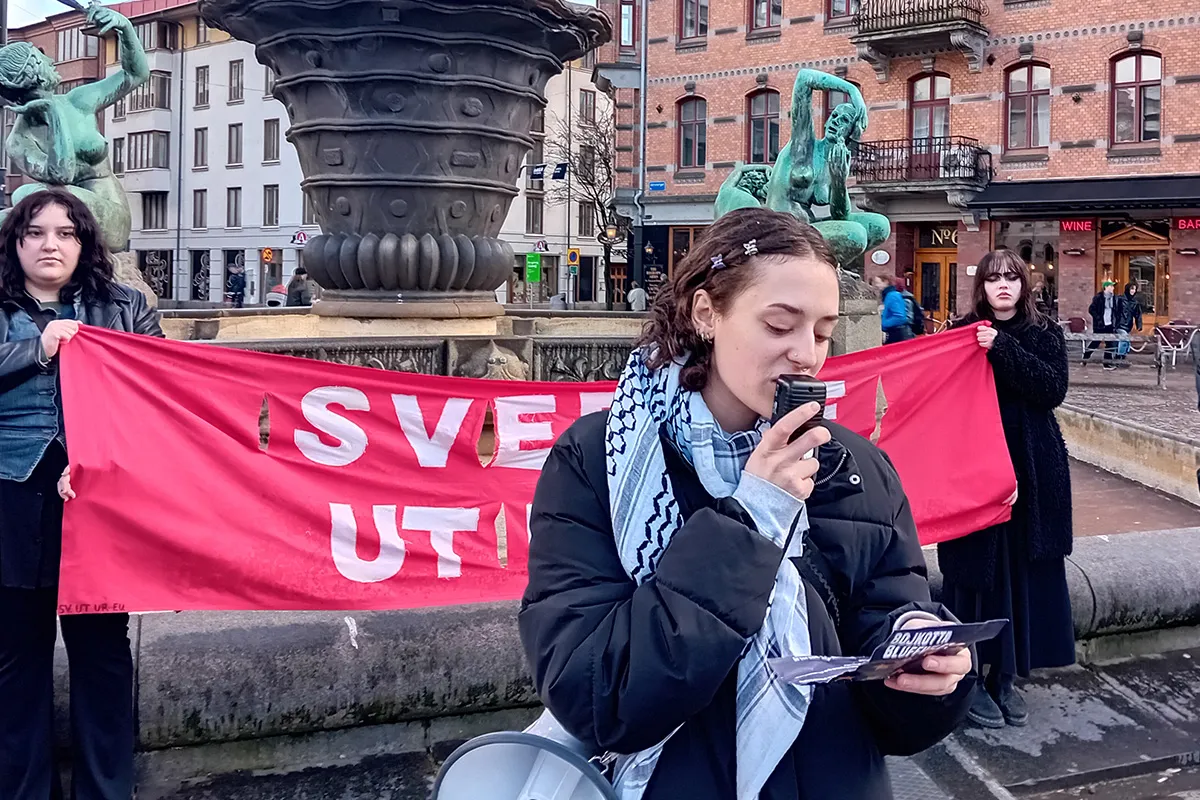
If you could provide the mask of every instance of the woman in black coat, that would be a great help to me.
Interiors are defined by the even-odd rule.
[[[137,291],[115,284],[109,259],[94,217],[76,197],[58,189],[31,193],[11,210],[0,227],[0,798],[39,800],[61,796],[54,759],[53,669],[63,502],[72,498],[57,357],[83,324],[162,337],[157,317]],[[63,616],[60,624],[69,660],[74,799],[80,800],[129,800],[133,792],[133,668],[125,614]]]
[[[768,428],[777,376],[820,371],[838,315],[838,280],[833,259],[817,231],[788,215],[748,208],[725,215],[706,231],[655,299],[652,319],[620,382],[610,412],[583,417],[559,439],[542,471],[531,515],[530,580],[519,617],[520,632],[542,700],[563,726],[592,749],[618,754],[612,776],[619,798],[654,800],[885,800],[892,796],[883,755],[917,753],[951,732],[965,714],[973,682],[968,651],[925,660],[926,674],[905,674],[874,683],[836,683],[804,689],[781,682],[763,662],[775,655],[868,654],[896,628],[933,626],[951,617],[929,598],[925,567],[907,500],[889,459],[868,441],[834,424],[814,427],[789,444],[790,434],[818,411],[815,404],[798,408]]]
[[[944,576],[943,602],[965,622],[1007,617],[1013,622],[1000,636],[979,646],[980,663],[990,670],[973,701],[969,718],[985,727],[1026,724],[1027,706],[1013,682],[1017,676],[1028,677],[1033,669],[1074,664],[1074,631],[1064,563],[1072,548],[1071,489],[1068,454],[1053,411],[1064,401],[1068,384],[1068,358],[1062,328],[1037,311],[1030,287],[1030,269],[1014,251],[1001,250],[987,254],[979,263],[974,286],[974,311],[957,325],[991,322],[976,334],[993,367],[1005,436],[1017,479],[1018,490],[1010,521],[939,545],[939,564]]]

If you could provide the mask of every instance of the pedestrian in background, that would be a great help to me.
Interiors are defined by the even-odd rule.
[[[313,295],[306,269],[302,266],[296,268],[287,287],[286,307],[311,306],[313,299]]]
[[[646,292],[637,281],[632,281],[630,290],[627,296],[627,300],[630,310],[636,312],[645,312],[648,304],[648,297]]]
[[[1000,250],[987,254],[979,263],[973,287],[973,310],[954,327],[985,322],[976,335],[993,368],[1004,430],[1018,485],[1011,521],[938,545],[939,564],[944,577],[943,601],[964,623],[1006,618],[1012,622],[998,638],[978,645],[981,667],[988,668],[986,679],[976,692],[968,717],[983,727],[1024,726],[1029,712],[1014,679],[1028,677],[1033,669],[1063,666],[1075,663],[1075,639],[1064,560],[1072,552],[1073,535],[1068,454],[1053,412],[1065,399],[1068,383],[1068,358],[1062,329],[1036,309],[1027,264],[1012,250]]]
[[[1094,297],[1089,307],[1089,313],[1092,319],[1093,332],[1099,334],[1111,334],[1115,332],[1118,313],[1118,300],[1115,296],[1115,283],[1111,281],[1103,281],[1101,292]],[[1112,362],[1113,354],[1111,348],[1112,342],[1108,341],[1093,340],[1089,345],[1083,357],[1085,364],[1090,358],[1094,350],[1103,345],[1104,351],[1104,368],[1109,371],[1116,368]]]
[[[910,307],[904,295],[905,285],[904,279],[899,277],[891,278],[877,276],[872,280],[872,284],[881,294],[882,309],[881,314],[881,326],[884,337],[884,345],[910,340],[914,335]]]
[[[620,753],[613,779],[620,797],[636,791],[643,800],[807,799],[882,800],[893,797],[883,756],[918,753],[950,733],[965,714],[973,683],[969,651],[923,661],[927,674],[906,674],[883,681],[800,687],[782,682],[766,665],[768,655],[867,655],[896,629],[933,626],[951,618],[929,598],[925,564],[907,500],[891,462],[871,442],[833,423],[820,424],[791,441],[790,435],[819,411],[815,403],[802,406],[768,427],[778,375],[820,373],[840,308],[837,264],[818,231],[790,215],[754,207],[725,214],[704,232],[656,295],[646,331],[620,379],[611,411],[584,416],[561,436],[545,463],[532,507],[529,582],[518,619],[521,636],[541,699],[565,729],[593,750]],[[801,580],[805,558],[826,563],[829,580]],[[841,601],[838,626],[822,591],[856,587]]]
[[[53,675],[63,503],[72,497],[57,356],[83,324],[162,337],[158,318],[138,291],[115,283],[111,263],[94,218],[81,201],[68,192],[55,189],[35,192],[16,205],[0,227],[0,799],[39,800],[62,796],[55,759]],[[133,671],[126,613],[62,616],[61,627],[70,669],[72,796],[75,800],[128,800],[132,796],[134,736]]]
[[[1140,333],[1143,329],[1143,315],[1141,303],[1138,297],[1138,285],[1133,282],[1128,282],[1125,287],[1123,295],[1118,300],[1116,322],[1116,330],[1121,339],[1118,343],[1116,359],[1123,366],[1128,366],[1125,361],[1130,350],[1130,343],[1129,338],[1134,327]]]

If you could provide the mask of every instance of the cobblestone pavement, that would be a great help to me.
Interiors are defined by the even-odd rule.
[[[1137,365],[1110,372],[1104,370],[1096,358],[1086,368],[1073,363],[1067,403],[1085,410],[1103,413],[1146,426],[1187,436],[1200,440],[1200,413],[1197,409],[1194,364],[1181,361],[1175,368],[1166,368],[1166,389],[1157,388],[1155,371],[1151,366]]]
[[[1076,537],[1183,528],[1200,525],[1200,510],[1182,500],[1160,493],[1122,477],[1098,469],[1082,462],[1072,461],[1071,467],[1074,532]]]

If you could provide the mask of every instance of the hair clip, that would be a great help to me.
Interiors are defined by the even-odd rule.
[[[723,260],[723,256],[719,254],[711,258],[712,266],[710,267],[714,270],[724,269],[726,265]]]
[[[758,255],[758,249],[756,239],[751,239],[743,245],[745,255],[749,256]]]

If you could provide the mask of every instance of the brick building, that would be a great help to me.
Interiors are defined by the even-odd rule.
[[[712,215],[712,203],[722,181],[741,163],[772,160],[789,136],[793,82],[799,68],[810,67],[839,75],[861,88],[871,121],[854,161],[855,197],[860,206],[886,214],[893,222],[893,237],[865,258],[865,273],[905,275],[925,307],[939,318],[968,310],[972,267],[990,247],[1017,249],[1041,276],[1061,318],[1081,316],[1103,279],[1139,282],[1149,320],[1200,319],[1200,10],[1195,0],[735,0],[604,0],[618,35],[601,57],[597,83],[615,89],[620,137],[623,211],[644,221],[631,245],[632,276],[651,280],[668,273]],[[639,86],[643,16],[647,17],[645,172],[640,171]],[[842,98],[819,92],[813,100],[816,127]]]

